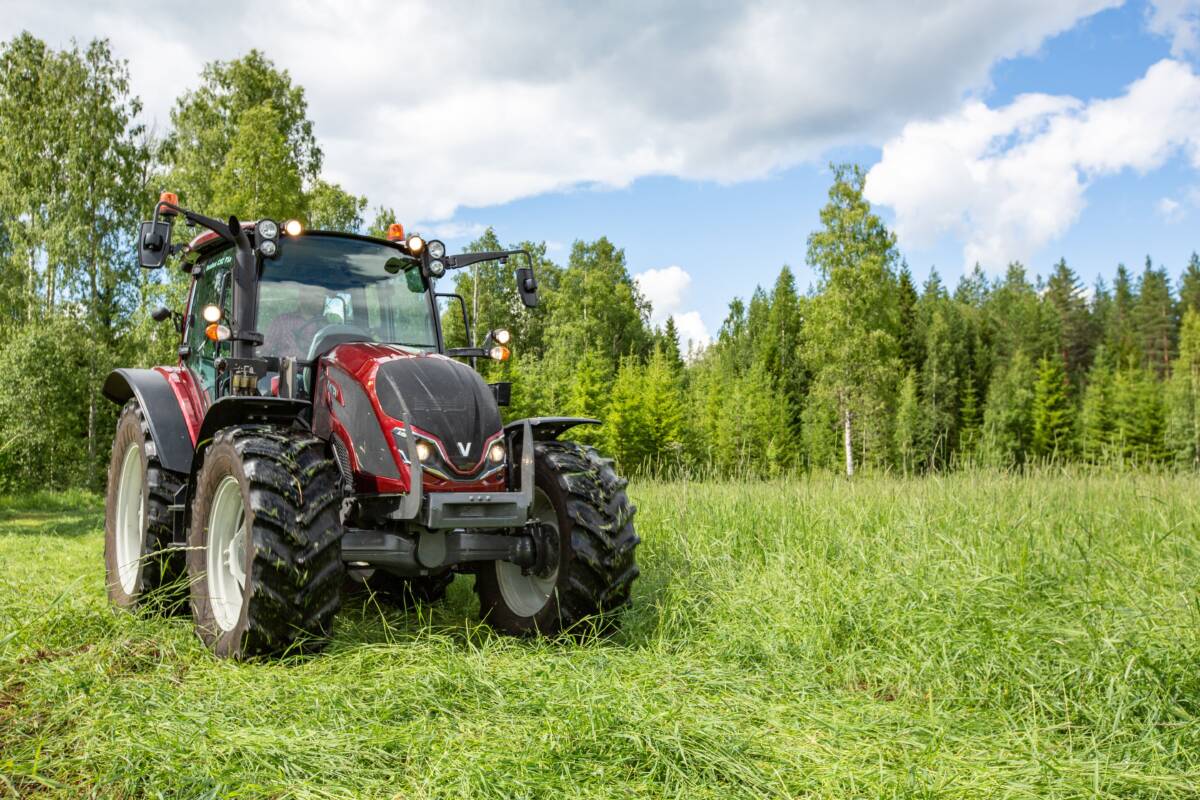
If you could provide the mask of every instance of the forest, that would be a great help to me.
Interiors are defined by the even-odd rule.
[[[934,271],[916,282],[891,232],[862,195],[864,171],[855,164],[832,165],[828,200],[798,259],[813,270],[815,283],[801,287],[792,268],[782,265],[774,284],[732,301],[715,341],[701,350],[681,342],[672,322],[657,328],[620,245],[606,238],[574,242],[564,264],[549,259],[544,242],[501,242],[490,228],[470,249],[522,246],[534,253],[543,302],[532,313],[519,305],[509,267],[494,263],[456,273],[451,280],[472,314],[473,334],[505,326],[515,335],[513,360],[481,367],[489,379],[513,382],[513,401],[506,415],[566,414],[596,417],[605,424],[581,434],[637,474],[772,477],[806,471],[928,473],[979,465],[1007,469],[1066,462],[1194,470],[1200,459],[1200,257],[1169,253],[1179,261],[1103,266],[1106,277],[1087,287],[1064,259],[1048,267],[1045,277],[1014,261],[997,277],[976,266],[950,287]],[[57,51],[26,32],[0,48],[0,293],[0,489],[102,487],[116,409],[98,394],[104,376],[114,367],[174,363],[178,336],[171,325],[152,322],[150,312],[160,304],[181,308],[188,289],[183,272],[139,270],[134,251],[134,234],[162,188],[175,191],[185,205],[218,216],[302,218],[310,228],[381,234],[396,214],[322,178],[322,150],[308,115],[304,89],[260,51],[208,66],[176,99],[165,131],[145,127],[125,63],[104,39]],[[451,343],[465,343],[462,317],[452,308],[442,318]]]

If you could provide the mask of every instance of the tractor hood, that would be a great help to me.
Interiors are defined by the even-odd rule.
[[[500,414],[492,390],[470,366],[439,355],[421,355],[387,360],[379,364],[375,377],[375,388],[381,408],[389,416],[398,420],[408,419],[413,426],[439,439],[451,464],[461,472],[475,468],[484,456],[485,441],[502,430]]]

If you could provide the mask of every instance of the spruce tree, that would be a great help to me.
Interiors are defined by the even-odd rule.
[[[1075,409],[1069,393],[1070,384],[1061,358],[1052,356],[1042,358],[1039,363],[1037,381],[1034,395],[1033,412],[1032,453],[1036,458],[1057,460],[1069,458],[1072,454],[1074,441]]]
[[[900,386],[894,431],[895,445],[900,467],[906,475],[917,470],[918,466],[926,460],[923,440],[923,428],[920,404],[918,396],[918,384],[917,373],[914,368],[910,368]]]
[[[958,451],[965,460],[971,460],[975,453],[981,435],[982,416],[979,403],[978,392],[972,372],[967,370],[962,378],[959,405],[960,414],[959,425],[959,440]]]
[[[1179,300],[1179,314],[1181,318],[1189,310],[1200,312],[1200,255],[1193,251],[1180,281]]]
[[[1173,354],[1176,325],[1175,308],[1171,295],[1169,279],[1164,269],[1156,269],[1147,255],[1144,272],[1140,278],[1134,316],[1135,328],[1141,350],[1142,364],[1153,371],[1160,378],[1166,376]]]
[[[917,311],[918,297],[907,262],[903,262],[900,269],[898,281],[897,297],[899,320],[898,341],[900,358],[905,369],[920,369],[923,361],[924,343]]]
[[[1087,461],[1098,464],[1109,457],[1113,443],[1114,430],[1113,401],[1113,375],[1106,356],[1098,352],[1096,360],[1088,375],[1080,417],[1080,451]]]
[[[1118,264],[1116,277],[1113,286],[1112,301],[1104,332],[1104,343],[1115,368],[1123,368],[1137,362],[1140,353],[1134,319],[1136,302],[1136,296],[1128,270],[1124,264]]]
[[[1189,307],[1185,312],[1180,336],[1179,355],[1173,364],[1166,400],[1167,412],[1166,438],[1169,455],[1176,464],[1194,469],[1200,466],[1200,311]]]
[[[989,386],[987,406],[984,415],[984,454],[991,463],[1001,466],[1021,465],[1029,455],[1032,440],[1034,387],[1037,379],[1037,370],[1023,350],[1017,350],[1007,363],[997,369],[997,374]]]

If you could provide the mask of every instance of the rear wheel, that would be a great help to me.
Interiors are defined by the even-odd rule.
[[[281,652],[300,640],[317,643],[327,637],[339,604],[344,571],[340,555],[340,474],[334,462],[327,457],[322,441],[311,436],[261,428],[231,428],[219,432],[205,453],[204,463],[197,477],[187,560],[194,620],[199,637],[219,656],[237,658]]]
[[[173,585],[182,573],[183,558],[180,551],[170,549],[172,538],[170,506],[183,482],[182,476],[162,468],[144,415],[137,401],[132,398],[124,407],[118,420],[108,474],[105,529],[105,559],[107,594],[112,604],[125,608],[153,608],[169,611],[181,604],[186,593],[181,585]]]
[[[593,448],[565,442],[540,442],[535,445],[535,490],[531,516],[551,531],[559,546],[557,564],[539,572],[527,571],[509,562],[497,561],[482,568],[474,584],[480,597],[482,615],[492,626],[505,633],[517,635],[551,634],[579,629],[580,623],[595,619],[607,628],[615,613],[629,603],[631,584],[638,574],[634,551],[639,540],[632,523],[635,510],[629,503],[625,491],[626,481],[617,475],[610,459],[602,458]]]

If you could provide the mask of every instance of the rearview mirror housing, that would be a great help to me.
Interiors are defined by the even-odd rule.
[[[538,305],[537,282],[534,276],[533,269],[529,267],[523,267],[516,270],[517,289],[524,307],[533,308]]]
[[[157,269],[163,266],[170,251],[172,228],[171,223],[166,221],[146,221],[141,224],[138,240],[138,255],[140,267],[147,269]]]

